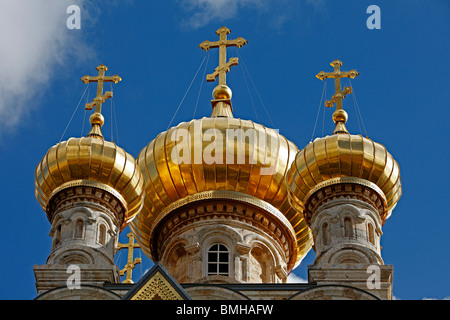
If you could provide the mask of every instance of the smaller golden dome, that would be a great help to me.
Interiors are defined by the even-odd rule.
[[[142,174],[133,157],[113,142],[105,141],[101,132],[101,128],[104,123],[104,118],[101,112],[101,106],[107,98],[112,98],[112,92],[103,93],[103,82],[117,83],[123,79],[117,75],[111,76],[105,76],[106,66],[101,65],[97,67],[99,73],[97,77],[85,76],[80,79],[85,83],[97,82],[97,95],[91,103],[87,103],[85,109],[90,110],[95,107],[95,112],[90,116],[91,130],[87,137],[77,138],[71,138],[50,148],[37,167],[35,173],[35,194],[38,201],[51,220],[50,203],[53,197],[61,191],[76,186],[87,186],[107,191],[119,200],[124,210],[121,229],[141,210],[144,199],[144,182]]]
[[[386,199],[384,216],[381,217],[384,222],[394,208],[402,193],[399,165],[384,146],[360,135],[353,135],[340,133],[316,139],[297,154],[288,174],[287,179],[291,204],[297,208],[302,208],[311,194],[322,187],[333,184],[350,182],[362,184],[371,187]]]
[[[305,210],[306,219],[311,212],[307,212],[308,201],[314,193],[328,186],[348,183],[362,185],[369,188],[378,194],[383,203],[379,207],[383,224],[390,215],[401,195],[402,191],[399,166],[392,156],[384,146],[360,135],[350,135],[345,126],[348,117],[347,113],[342,107],[342,101],[346,94],[352,93],[352,87],[345,87],[342,91],[340,79],[344,77],[354,78],[359,74],[356,70],[341,71],[342,62],[337,59],[330,63],[334,68],[334,72],[329,73],[321,72],[315,76],[321,80],[334,77],[337,92],[333,96],[331,100],[325,102],[326,107],[331,107],[336,103],[336,109],[333,114],[333,120],[335,124],[335,129],[332,135],[316,139],[303,149],[299,151],[287,175],[287,181],[289,192],[289,198],[291,205],[299,210]]]
[[[35,173],[35,195],[43,210],[50,214],[48,205],[54,195],[65,189],[75,186],[88,186],[108,191],[121,201],[125,211],[124,222],[128,221],[136,215],[142,206],[144,194],[143,177],[133,157],[113,142],[106,141],[98,138],[84,137],[80,138],[71,138],[50,148],[37,167]]]

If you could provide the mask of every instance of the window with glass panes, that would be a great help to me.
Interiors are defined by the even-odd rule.
[[[222,244],[214,244],[209,248],[208,253],[208,263],[207,267],[208,271],[208,276],[212,275],[216,275],[229,276],[229,252],[226,246]]]

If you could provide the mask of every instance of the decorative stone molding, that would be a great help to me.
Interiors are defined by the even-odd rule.
[[[200,247],[199,243],[197,243],[187,246],[184,247],[184,248],[188,254],[193,255],[194,255],[200,251]]]
[[[338,285],[330,284],[328,285],[321,285],[298,293],[288,298],[288,300],[379,300],[379,298],[367,291],[354,287],[343,285]]]
[[[154,239],[153,244],[160,261],[178,282],[183,283],[281,283],[285,281],[289,269],[288,262],[294,263],[295,257],[291,257],[291,252],[295,252],[295,241],[288,229],[283,229],[284,225],[271,215],[249,205],[231,201],[210,200],[194,203],[177,209],[160,222],[160,227],[155,234],[158,237]],[[212,275],[208,273],[208,253],[211,246],[217,244],[222,244],[227,248],[229,256],[228,275]]]
[[[370,205],[358,199],[335,199],[327,202],[318,208],[312,218],[311,227],[315,243],[314,249],[316,253],[315,264],[332,263],[336,264],[343,263],[360,263],[383,264],[380,253],[380,239],[379,235],[372,234],[372,240],[369,235],[368,223],[375,229],[380,228],[381,220],[375,209]],[[349,224],[346,224],[346,219]]]
[[[184,207],[179,208],[168,215],[160,222],[159,227],[154,233],[156,236],[154,240],[151,244],[153,252],[157,252],[156,260],[162,254],[161,249],[164,243],[169,236],[174,236],[182,228],[194,223],[216,219],[230,221],[238,221],[249,225],[258,229],[263,233],[272,238],[277,242],[284,252],[286,259],[291,258],[289,262],[291,269],[295,262],[296,256],[291,253],[296,252],[296,240],[290,229],[280,222],[272,215],[252,206],[229,200],[224,200],[219,203],[215,200],[204,200],[206,201],[193,203]]]
[[[340,184],[336,184],[324,187],[314,192],[306,201],[304,215],[309,225],[311,224],[311,220],[316,211],[323,205],[330,201],[339,199],[343,200],[348,199],[355,199],[360,200],[372,206],[378,213],[384,224],[386,217],[386,210],[383,197],[381,196],[374,190],[371,187],[355,183],[344,183]]]
[[[88,186],[76,186],[67,188],[60,191],[52,197],[48,205],[48,217],[51,222],[58,213],[74,206],[75,205],[86,208],[90,208],[104,211],[110,215],[118,221],[118,226],[123,224],[125,209],[121,202],[117,198],[107,191]]]
[[[236,251],[243,255],[245,255],[249,253],[252,248],[251,245],[250,245],[243,243],[237,243],[235,249],[236,247]]]
[[[282,282],[285,282],[288,276],[288,274],[284,267],[280,265],[279,265],[275,268],[275,272],[278,277],[278,278],[282,280]]]

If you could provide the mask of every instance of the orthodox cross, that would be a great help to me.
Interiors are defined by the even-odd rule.
[[[118,272],[120,272],[120,276],[124,276],[126,272],[126,279],[122,282],[125,283],[133,283],[132,278],[132,271],[135,267],[136,265],[141,263],[143,259],[139,258],[135,258],[133,261],[133,253],[135,248],[140,248],[139,244],[134,242],[135,238],[134,239],[134,234],[130,232],[127,236],[129,238],[129,242],[124,244],[118,242],[118,246],[116,248],[116,254],[119,250],[124,249],[128,249],[127,263],[123,269]]]
[[[89,76],[87,75],[81,78],[82,81],[87,84],[91,82],[97,82],[97,92],[96,96],[91,103],[87,103],[84,108],[87,110],[92,110],[95,105],[95,113],[101,113],[101,106],[107,98],[111,98],[113,95],[112,91],[107,91],[103,95],[103,86],[104,82],[113,82],[115,85],[123,79],[117,75],[111,76],[105,76],[105,72],[109,69],[103,64],[96,68],[98,71],[98,76]]]
[[[218,75],[219,79],[219,85],[226,85],[226,73],[230,71],[230,66],[238,65],[238,58],[230,58],[228,62],[226,62],[226,48],[232,46],[236,46],[239,48],[247,44],[247,40],[241,37],[233,40],[227,40],[227,35],[232,31],[225,27],[220,27],[216,32],[217,35],[219,35],[219,41],[211,42],[207,40],[203,42],[199,45],[200,48],[206,51],[212,48],[219,48],[219,66],[215,68],[214,73],[208,74],[206,78],[208,82],[214,82]]]
[[[332,99],[325,102],[325,107],[332,107],[335,102],[336,104],[336,110],[342,110],[342,101],[345,97],[345,95],[351,93],[351,87],[345,87],[344,90],[341,90],[341,83],[340,79],[345,77],[349,77],[353,79],[360,74],[356,70],[345,71],[341,71],[340,68],[343,64],[340,60],[334,60],[329,64],[334,67],[334,72],[329,72],[327,73],[322,71],[315,76],[320,80],[324,80],[328,78],[335,78],[335,89],[336,93],[332,97]]]

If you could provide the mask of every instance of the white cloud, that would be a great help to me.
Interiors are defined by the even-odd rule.
[[[193,29],[197,29],[213,22],[217,24],[236,17],[241,9],[249,8],[258,14],[263,14],[266,26],[275,29],[279,29],[289,20],[296,17],[296,13],[303,4],[310,7],[317,9],[324,6],[324,0],[279,0],[275,1],[271,0],[179,0],[179,2],[187,14],[188,18],[182,19],[181,23],[184,27],[188,27]]]
[[[425,297],[421,299],[423,300],[450,300],[450,296],[448,296],[441,299],[435,298],[431,298]],[[393,296],[392,300],[401,300],[401,299],[395,296]]]
[[[221,22],[227,19],[234,17],[240,7],[249,6],[249,5],[253,6],[260,7],[264,4],[265,0],[183,0],[181,3],[184,8],[189,12],[191,12],[191,16],[186,20],[184,20],[184,24],[189,26],[195,29],[208,24],[209,22],[214,21]]]
[[[425,297],[421,300],[450,300],[450,296],[446,296],[448,297],[445,297],[441,299],[433,298],[429,298]]]
[[[81,55],[81,51],[86,53],[87,48],[80,39],[80,30],[68,30],[66,22],[69,15],[66,11],[68,6],[75,4],[82,7],[83,0],[1,0],[0,6],[0,136],[6,132],[13,130],[32,109],[37,106],[36,99],[40,90],[46,86],[50,78],[56,74],[57,69],[70,57],[74,63]],[[81,27],[83,26],[83,17]]]
[[[287,279],[287,283],[307,283],[307,280],[304,279],[297,275],[291,272]]]

